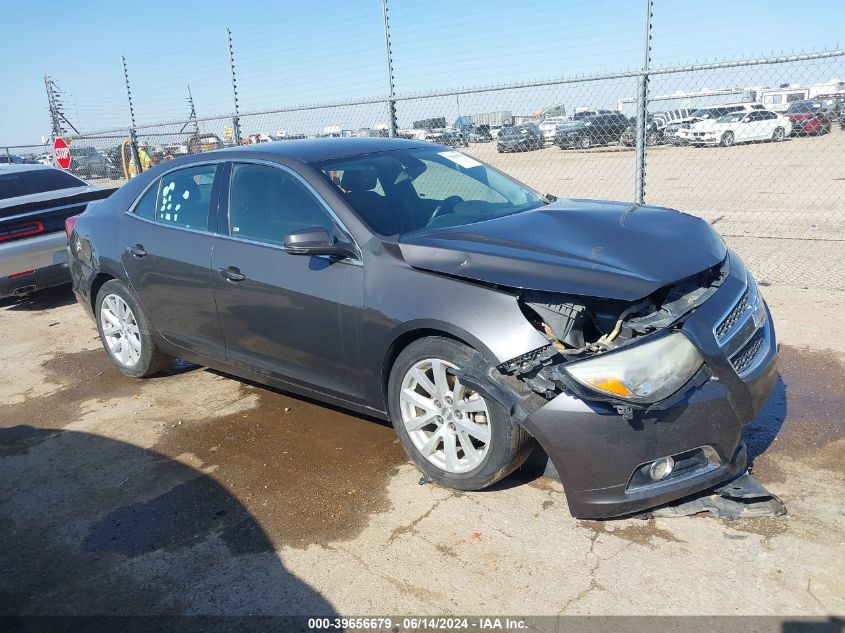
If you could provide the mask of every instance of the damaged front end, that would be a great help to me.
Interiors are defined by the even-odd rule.
[[[752,419],[770,391],[776,375],[776,345],[770,316],[742,262],[732,252],[720,264],[657,290],[641,300],[624,301],[522,290],[519,300],[524,316],[548,341],[548,345],[499,364],[500,383],[510,387],[509,394],[490,394],[500,400],[510,394],[511,413],[541,444],[562,479],[572,515],[582,518],[602,518],[637,513],[714,487],[742,475],[748,463],[741,437],[742,427]],[[736,359],[756,338],[752,363],[739,366]],[[755,296],[756,306],[747,306],[749,294]],[[732,335],[744,339],[731,342]]]
[[[728,258],[719,264],[679,282],[663,288],[636,302],[572,296],[534,291],[523,291],[520,298],[520,306],[529,322],[548,339],[549,345],[501,364],[498,369],[503,373],[517,377],[537,393],[549,400],[565,390],[598,401],[613,403],[628,418],[632,408],[647,408],[646,404],[637,401],[630,389],[621,384],[584,383],[565,368],[569,365],[593,357],[623,349],[661,333],[677,329],[692,312],[710,298],[723,283],[729,272]]]

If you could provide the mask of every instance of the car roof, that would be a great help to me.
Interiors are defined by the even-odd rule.
[[[218,156],[228,154],[234,155],[252,152],[276,155],[302,161],[308,163],[385,151],[430,147],[432,143],[393,138],[367,137],[347,137],[345,138],[324,138],[283,140],[246,146],[240,146],[218,150],[213,153]]]
[[[62,171],[55,168],[55,167],[38,164],[5,164],[3,167],[3,173],[45,170],[53,170]]]

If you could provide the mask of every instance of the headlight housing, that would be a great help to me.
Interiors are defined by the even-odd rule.
[[[699,351],[681,332],[674,332],[651,342],[594,357],[586,360],[569,363],[563,369],[580,384],[603,395],[637,403],[651,403],[660,401],[673,394],[685,384],[699,371],[704,361]]]

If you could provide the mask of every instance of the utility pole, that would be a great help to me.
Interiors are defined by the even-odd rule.
[[[390,34],[389,19],[388,0],[382,0],[386,49],[389,93],[388,102],[389,136],[393,137],[397,136],[397,128],[396,107],[394,87],[394,82]]]
[[[138,148],[134,110],[127,65],[125,56],[122,56],[122,60],[125,83],[129,107],[131,124],[130,131],[130,142],[132,154],[132,158],[136,166],[137,173],[141,173],[143,170],[140,160]]]
[[[644,59],[642,71],[638,78],[638,92],[636,122],[636,144],[635,196],[637,204],[644,204],[645,198],[647,122],[647,111],[649,72],[651,49],[651,40],[653,0],[646,0],[646,16],[644,50]]]
[[[59,108],[56,101],[56,97],[54,89],[54,84],[52,80],[49,76],[45,75],[44,78],[45,86],[48,99],[48,105],[51,122],[52,134],[54,139],[57,137],[62,136],[63,132],[59,112]]]
[[[191,90],[189,84],[187,84],[188,96],[189,115],[189,119],[180,131],[184,131],[189,124],[193,123],[194,134],[199,134],[199,129],[195,107],[192,96]]]
[[[234,58],[232,38],[230,29],[227,28],[228,54],[231,78],[233,97],[234,113],[232,118],[234,139],[238,146],[241,141],[241,137],[239,121],[239,109],[237,87]]]

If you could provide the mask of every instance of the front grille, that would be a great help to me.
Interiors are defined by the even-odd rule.
[[[743,294],[725,318],[720,322],[715,331],[717,339],[721,340],[732,330],[739,320],[747,306],[750,299],[750,288],[746,288]]]
[[[764,331],[761,327],[735,355],[731,357],[731,363],[738,374],[742,375],[753,363],[760,351],[764,340]]]

